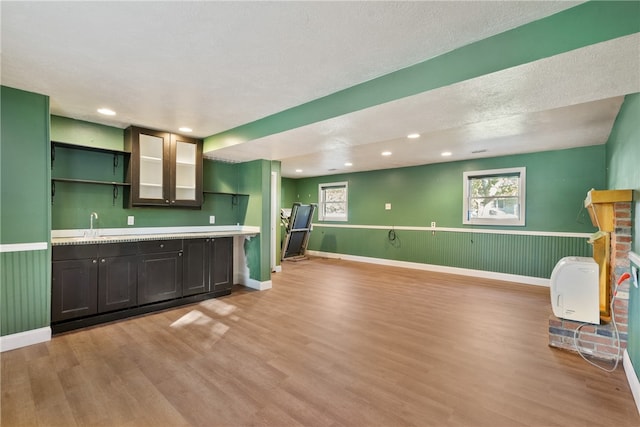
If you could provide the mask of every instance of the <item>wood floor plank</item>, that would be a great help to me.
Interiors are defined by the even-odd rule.
[[[0,354],[2,365],[2,393],[0,423],[7,426],[94,425],[117,426],[445,426],[522,426],[526,427],[595,426],[638,427],[640,420],[621,366],[611,374],[595,369],[576,355],[548,347],[547,320],[551,310],[547,288],[475,278],[318,258],[283,264],[283,272],[272,276],[273,288],[262,293],[240,288],[230,296],[56,336],[49,342]]]

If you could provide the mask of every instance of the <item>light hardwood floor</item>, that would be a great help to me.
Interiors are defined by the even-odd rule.
[[[78,426],[99,425],[128,426],[493,426],[640,426],[640,420],[621,366],[612,375],[593,368],[574,354],[550,348],[547,344],[549,297],[546,288],[342,261],[317,258],[296,263],[285,262],[282,273],[273,274],[273,289],[262,292],[237,291],[230,296],[159,313],[53,337],[51,342],[2,353],[2,426]]]

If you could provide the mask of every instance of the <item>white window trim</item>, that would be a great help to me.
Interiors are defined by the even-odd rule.
[[[318,218],[319,221],[329,221],[344,222],[348,221],[348,184],[347,180],[342,182],[324,183],[318,184],[318,197],[319,201]],[[344,216],[334,217],[325,217],[324,212],[324,194],[323,189],[329,187],[345,187],[347,195],[347,199],[345,202],[345,212]]]
[[[519,167],[515,168],[510,168],[486,170],[474,171],[468,171],[463,173],[463,224],[478,225],[509,226],[525,226],[526,218],[526,167]],[[519,206],[520,214],[518,219],[510,219],[498,218],[494,219],[480,218],[469,218],[469,179],[481,176],[502,175],[508,175],[510,174],[519,174],[520,178],[519,183]]]

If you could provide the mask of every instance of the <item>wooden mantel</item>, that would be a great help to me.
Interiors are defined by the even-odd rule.
[[[614,232],[614,203],[623,202],[632,202],[633,190],[597,190],[593,189],[589,191],[583,205],[587,208],[593,225],[597,227],[600,231],[607,232]]]

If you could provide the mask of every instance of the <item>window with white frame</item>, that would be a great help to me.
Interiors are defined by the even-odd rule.
[[[525,209],[526,167],[464,172],[464,197],[463,224],[490,225],[500,225],[525,226]]]
[[[319,184],[319,209],[318,218],[322,221],[348,221],[348,182],[337,182],[335,183],[331,183]]]

